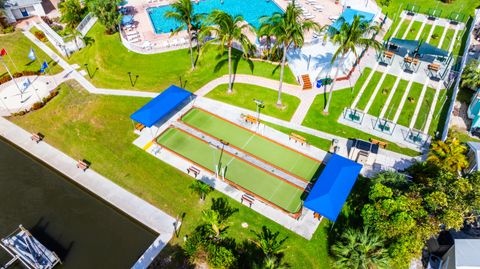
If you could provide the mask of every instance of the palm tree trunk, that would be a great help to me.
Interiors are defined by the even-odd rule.
[[[191,69],[193,70],[195,69],[193,53],[192,42],[192,34],[190,29],[188,30],[189,42],[189,47],[191,62]]]
[[[231,58],[231,53],[232,47],[230,44],[228,47],[228,64],[229,80],[228,92],[229,94],[233,92],[232,87],[232,75]]]
[[[340,64],[343,63],[345,57],[343,53],[339,63],[338,64],[336,72],[330,88],[330,90],[326,105],[325,106],[323,112],[323,114],[328,114],[329,112],[329,108],[331,101],[333,93],[334,86],[339,74],[340,68]]]
[[[282,106],[282,102],[281,98],[283,82],[284,70],[285,63],[286,61],[287,45],[284,44],[282,60],[281,64],[280,77],[278,93],[277,106],[280,107]]]

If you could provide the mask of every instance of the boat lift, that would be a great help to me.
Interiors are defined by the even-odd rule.
[[[0,246],[13,258],[6,264],[0,267],[0,269],[5,269],[12,265],[17,261],[20,261],[27,269],[51,269],[61,262],[60,258],[52,251],[48,249],[35,238],[34,238],[30,232],[21,225],[8,236],[0,240]]]

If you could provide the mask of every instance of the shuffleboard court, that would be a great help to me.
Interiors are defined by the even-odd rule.
[[[308,181],[310,181],[319,167],[320,162],[299,153],[285,146],[276,143],[262,136],[256,134],[236,125],[200,109],[194,108],[182,117],[182,121],[187,124],[217,138],[229,142],[230,144],[289,172]]]
[[[290,213],[297,213],[301,206],[301,197],[303,190],[291,185],[280,179],[235,157],[224,153],[222,159],[223,166],[227,165],[225,178],[257,196],[272,203]],[[174,128],[170,128],[157,138],[157,143],[211,171],[214,171],[220,157],[220,150],[212,147],[200,140],[184,132]]]

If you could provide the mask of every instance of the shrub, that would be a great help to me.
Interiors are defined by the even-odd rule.
[[[0,33],[3,34],[13,33],[15,31],[15,27],[12,25],[11,25],[4,27],[0,27]]]
[[[43,107],[44,105],[44,103],[40,102],[36,102],[32,105],[31,110],[32,111],[34,111],[39,109]]]
[[[45,35],[42,31],[37,30],[37,31],[34,32],[34,36],[38,39],[43,42],[47,42],[48,40]]]

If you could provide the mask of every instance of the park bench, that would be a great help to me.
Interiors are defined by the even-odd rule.
[[[440,69],[440,64],[438,64],[432,63],[434,64],[429,64],[428,67],[428,69],[433,71],[438,72]]]
[[[373,144],[375,144],[379,146],[384,149],[387,147],[388,143],[386,142],[381,141],[376,139],[370,138],[369,141]]]
[[[241,203],[243,204],[244,201],[249,204],[249,207],[251,207],[255,200],[253,197],[247,194],[243,194],[241,198]]]
[[[38,133],[32,133],[31,138],[31,140],[36,142],[37,144],[41,141],[43,140],[44,136],[42,134]]]
[[[302,144],[303,146],[306,142],[306,138],[303,137],[294,133],[291,133],[289,137],[289,140],[294,140],[296,144],[297,141],[298,142]]]
[[[394,56],[394,53],[390,51],[384,51],[384,56],[390,59]]]
[[[145,128],[145,125],[141,124],[142,123],[137,123],[135,126],[135,128],[136,130],[141,131]]]
[[[82,160],[78,160],[77,165],[76,164],[77,168],[78,168],[84,171],[84,172],[88,169],[90,165],[86,161]]]
[[[189,166],[191,167],[187,168],[187,172],[189,175],[191,171],[192,173],[196,179],[197,177],[200,172],[201,171],[197,168],[193,166]]]
[[[314,213],[314,218],[320,220],[321,216],[319,213],[315,212]]]

